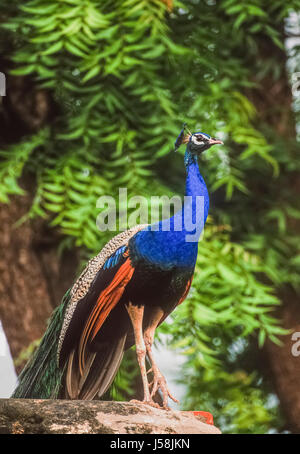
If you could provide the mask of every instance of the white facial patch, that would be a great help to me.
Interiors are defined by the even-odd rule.
[[[193,135],[192,138],[192,142],[196,145],[200,146],[204,145],[205,141],[205,139],[202,135],[198,134],[197,135]]]

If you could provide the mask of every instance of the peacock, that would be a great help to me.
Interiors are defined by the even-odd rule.
[[[156,393],[160,392],[162,407],[167,409],[169,398],[176,402],[153,356],[152,348],[156,329],[166,318],[186,297],[191,286],[198,252],[198,241],[209,212],[209,196],[207,188],[198,166],[198,156],[212,146],[224,143],[203,132],[190,133],[185,124],[175,143],[175,152],[182,144],[186,144],[184,159],[186,170],[186,187],[183,207],[171,217],[150,225],[138,225],[113,237],[103,248],[98,255],[91,259],[84,270],[63,298],[62,302],[52,314],[46,331],[39,346],[20,374],[18,384],[12,396],[16,398],[89,399],[98,399],[106,393],[115,378],[125,351],[134,345],[143,385],[143,403],[158,407],[154,400]],[[146,358],[149,362],[153,378],[149,384]]]

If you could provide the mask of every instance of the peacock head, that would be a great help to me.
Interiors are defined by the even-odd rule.
[[[223,144],[223,142],[222,141],[212,137],[202,132],[196,132],[189,137],[188,146],[191,152],[196,154],[200,154],[211,147],[212,146],[218,144]]]
[[[221,140],[214,138],[207,134],[202,132],[197,132],[192,134],[186,126],[186,124],[184,124],[183,128],[175,143],[175,152],[181,144],[187,144],[187,147],[190,152],[196,155],[200,155],[203,152],[208,149],[212,146],[218,144],[224,144]]]

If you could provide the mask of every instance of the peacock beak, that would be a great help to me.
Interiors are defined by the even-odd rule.
[[[210,146],[217,144],[222,144],[224,143],[220,140],[214,138],[210,138],[208,143],[209,143]]]

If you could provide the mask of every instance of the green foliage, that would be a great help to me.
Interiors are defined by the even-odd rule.
[[[174,341],[178,340],[180,347],[184,348],[185,354],[194,355],[198,365],[206,367],[217,363],[218,349],[212,345],[212,338],[211,331],[221,333],[224,326],[226,326],[226,336],[233,340],[236,336],[246,337],[254,333],[258,334],[259,343],[262,347],[266,336],[278,343],[277,335],[287,334],[286,330],[278,326],[278,321],[270,314],[280,302],[274,294],[274,289],[257,280],[256,275],[264,271],[264,265],[259,257],[251,254],[240,245],[230,242],[229,235],[209,225],[205,230],[204,239],[200,241],[197,265],[192,289],[184,304],[178,307],[173,317],[173,324],[165,329],[172,334]],[[189,326],[189,333],[186,332],[186,326]]]
[[[24,192],[17,182],[22,174],[24,166],[28,163],[31,154],[36,150],[43,145],[46,137],[45,131],[42,131],[42,133],[30,138],[30,140],[10,146],[7,150],[0,150],[0,202],[5,203],[9,202],[9,195],[14,194],[22,195]]]
[[[268,384],[261,382],[260,372],[248,371],[241,359],[249,355],[247,348],[233,360],[229,353],[236,339],[262,346],[267,337],[276,343],[284,332],[272,312],[280,303],[276,292],[288,285],[299,292],[299,237],[290,226],[291,219],[299,220],[300,208],[288,182],[299,169],[299,148],[293,138],[282,140],[274,125],[258,124],[258,113],[251,101],[253,93],[260,93],[262,80],[267,77],[273,82],[285,76],[285,64],[271,54],[263,57],[260,52],[262,40],[277,49],[283,49],[283,23],[291,11],[299,9],[299,0],[287,1],[190,0],[176,3],[170,14],[161,0],[120,0],[116,2],[89,0],[30,0],[22,3],[3,1],[0,7],[3,18],[0,29],[0,46],[4,57],[13,66],[12,75],[30,77],[39,86],[49,91],[58,108],[56,120],[34,136],[24,137],[21,142],[2,147],[0,153],[0,201],[8,204],[10,194],[23,195],[19,177],[29,171],[36,179],[36,190],[29,216],[41,216],[64,234],[69,246],[78,245],[91,256],[112,236],[96,228],[97,200],[101,195],[117,196],[119,188],[126,187],[129,195],[182,194],[183,172],[182,156],[170,154],[183,121],[187,121],[190,129],[202,130],[225,140],[225,146],[208,152],[201,160],[201,168],[212,194],[211,220],[199,245],[199,257],[192,290],[188,298],[172,316],[173,323],[165,323],[160,331],[170,335],[173,343],[187,358],[184,371],[187,394],[186,408],[211,409],[223,429],[232,432],[265,432],[281,425],[276,408],[268,406]],[[118,399],[130,397],[135,372],[129,357],[116,383],[114,397]]]
[[[214,422],[218,427],[222,427],[222,433],[262,434],[270,431],[270,427],[279,426],[283,423],[281,417],[278,413],[278,401],[275,395],[266,393],[264,383],[262,383],[254,373],[248,375],[244,370],[239,370],[227,372],[221,369],[215,370],[195,370],[194,368],[187,371],[185,378],[189,383],[189,388],[187,399],[187,408],[205,408],[215,415]]]

